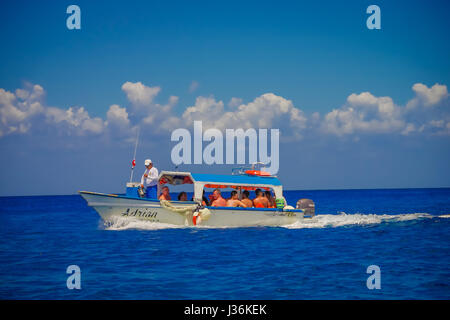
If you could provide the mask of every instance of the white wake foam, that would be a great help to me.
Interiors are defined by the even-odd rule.
[[[396,222],[413,220],[427,218],[433,218],[431,214],[423,213],[402,214],[394,215],[360,214],[358,213],[352,214],[340,213],[342,214],[336,215],[326,214],[313,216],[313,218],[300,220],[290,225],[283,226],[290,229],[311,228],[320,228],[335,227],[355,225],[363,225],[378,224],[384,222]]]
[[[339,214],[320,214],[312,218],[307,218],[298,221],[292,224],[283,226],[285,228],[291,229],[314,228],[329,228],[345,226],[379,224],[385,222],[398,222],[422,219],[441,218],[450,218],[450,215],[433,216],[426,213],[417,213],[392,215],[362,214],[358,213],[354,214],[347,214],[343,212]],[[180,228],[207,229],[216,229],[229,228],[225,226],[220,227],[202,226],[186,226],[147,221],[131,217],[118,217],[107,223],[101,222],[104,229],[116,231],[132,229],[145,230],[175,229]],[[232,229],[237,227],[228,227]]]
[[[140,220],[136,218],[132,217],[117,217],[113,220],[106,222],[102,222],[102,227],[106,230],[112,230],[116,231],[132,229],[143,230],[152,230],[167,229],[186,228],[185,226],[169,224],[165,223],[153,222],[144,220]]]

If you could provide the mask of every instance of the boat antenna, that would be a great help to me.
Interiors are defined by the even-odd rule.
[[[131,173],[130,178],[130,183],[131,183],[133,178],[134,168],[136,164],[135,160],[137,149],[139,138],[140,128],[138,125],[137,130],[137,136],[135,146],[133,158],[132,163]]]

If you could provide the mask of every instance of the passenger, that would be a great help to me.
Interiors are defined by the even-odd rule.
[[[255,191],[256,198],[253,201],[254,206],[258,208],[268,208],[269,204],[269,200],[265,197],[264,198],[262,190],[258,188]]]
[[[243,202],[238,199],[238,195],[237,191],[232,191],[231,193],[231,197],[227,202],[227,206],[230,207],[241,207],[245,208],[247,207]]]
[[[178,201],[187,201],[187,193],[185,192],[180,192],[178,196]]]
[[[242,198],[241,200],[246,206],[247,207],[251,207],[253,206],[253,202],[250,198],[249,200],[249,191],[245,190],[244,190],[242,194]]]
[[[159,198],[159,200],[166,200],[170,201],[171,199],[170,193],[169,192],[169,188],[166,186],[165,185],[162,189],[162,193]]]
[[[149,198],[153,199],[157,199],[157,191],[158,175],[158,170],[154,167],[153,166],[152,162],[149,158],[145,160],[145,165],[146,169],[141,179],[141,188],[146,191],[146,197]]]
[[[270,191],[268,190],[267,189],[264,193],[265,197],[267,198],[269,202],[269,206],[267,207],[272,208],[276,208],[276,205],[275,200],[272,195]]]
[[[212,200],[211,206],[218,207],[223,207],[227,205],[227,201],[221,196],[221,192],[220,189],[215,189],[212,195],[213,202]]]
[[[202,205],[207,206],[209,206],[210,205],[208,200],[206,196],[205,195],[205,190],[203,190],[202,199]]]

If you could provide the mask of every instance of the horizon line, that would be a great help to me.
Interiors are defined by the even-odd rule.
[[[362,190],[398,190],[421,189],[450,189],[450,185],[445,187],[399,187],[377,188],[352,188],[330,189],[283,189],[283,191],[302,191],[306,192],[311,191],[339,191]],[[79,195],[79,192],[75,193],[69,194],[42,194],[20,195],[0,195],[0,198],[15,197],[36,197],[59,196],[70,196]],[[110,194],[124,194],[126,193],[104,192]]]

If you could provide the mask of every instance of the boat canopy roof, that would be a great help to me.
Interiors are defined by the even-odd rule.
[[[242,175],[229,175],[207,174],[196,174],[188,172],[181,172],[161,171],[159,179],[161,185],[166,183],[175,185],[184,184],[201,183],[205,185],[209,184],[216,185],[259,186],[281,186],[281,182],[276,177],[268,176],[260,176],[244,174]]]
[[[275,177],[259,176],[243,174],[245,175],[227,175],[205,174],[192,174],[192,176],[196,182],[204,182],[210,184],[240,185],[267,186],[278,186],[282,183]]]

